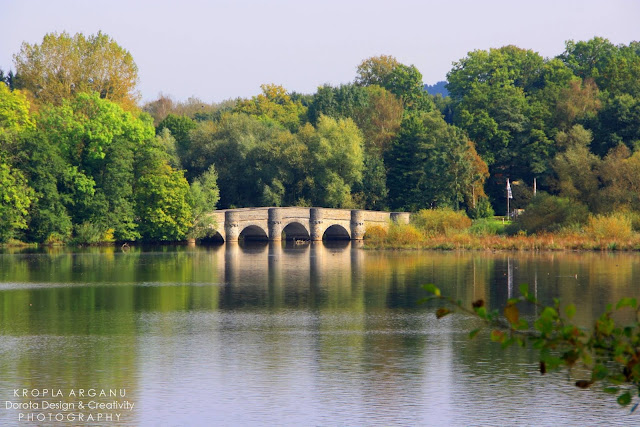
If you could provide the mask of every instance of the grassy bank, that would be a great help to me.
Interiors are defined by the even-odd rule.
[[[520,250],[524,251],[555,250],[636,251],[640,251],[640,233],[635,231],[631,220],[622,215],[599,216],[590,218],[588,223],[581,226],[566,227],[555,232],[543,232],[529,235],[521,231],[511,235],[507,234],[509,223],[499,218],[486,219],[474,221],[454,216],[460,214],[453,212],[432,214],[428,211],[423,211],[412,218],[412,223],[408,225],[390,224],[387,229],[377,226],[368,228],[365,237],[365,247],[372,249],[429,249],[452,250],[462,249],[471,250]]]

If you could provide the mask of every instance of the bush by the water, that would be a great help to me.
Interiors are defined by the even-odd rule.
[[[399,247],[408,246],[419,246],[425,239],[425,235],[413,225],[403,225],[393,224],[388,228],[387,241]]]
[[[631,237],[633,233],[632,224],[632,215],[623,212],[613,213],[614,214],[593,216],[589,217],[588,223],[585,228],[585,233],[597,239],[627,239]]]
[[[472,221],[474,222],[469,229],[469,232],[474,235],[481,236],[485,236],[503,234],[505,230],[505,223],[501,220],[497,220],[493,218],[483,218]]]
[[[587,207],[581,203],[567,198],[553,196],[543,193],[541,193],[532,199],[531,203],[527,206],[525,210],[507,230],[511,234],[515,234],[521,231],[531,234],[541,232],[554,232],[570,226],[585,224],[589,215]]]
[[[441,208],[439,209],[428,209],[421,210],[413,215],[411,221],[414,226],[425,234],[430,235],[445,234],[451,231],[460,231],[469,228],[472,223],[471,219],[467,217],[465,213],[447,208]]]
[[[387,237],[387,231],[384,227],[377,225],[373,225],[375,226],[370,226],[366,228],[364,238],[365,240],[369,240],[377,242],[383,242]]]

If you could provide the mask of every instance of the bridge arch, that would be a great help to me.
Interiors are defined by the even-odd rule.
[[[248,224],[241,230],[239,235],[239,239],[256,241],[268,241],[268,235],[264,228],[259,225],[252,224]]]
[[[285,223],[285,224],[282,230],[285,236],[285,240],[310,240],[310,233],[307,227],[303,224],[298,221],[293,220]]]
[[[225,239],[223,234],[218,230],[212,230],[214,231],[207,236],[201,239],[204,241],[214,243],[220,243],[225,242]]]
[[[349,231],[343,226],[339,224],[333,224],[328,227],[325,230],[322,237],[322,240],[350,240],[351,238]]]

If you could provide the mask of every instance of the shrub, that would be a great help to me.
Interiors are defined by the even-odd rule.
[[[493,219],[486,218],[482,218],[474,221],[469,230],[471,234],[482,236],[492,235],[503,234],[505,230],[505,224],[502,223],[502,221]]]
[[[412,224],[426,234],[434,235],[435,234],[444,234],[450,231],[458,231],[466,229],[471,226],[471,221],[464,212],[455,211],[449,208],[440,208],[442,209],[422,210],[414,214],[412,218]]]
[[[116,241],[115,240],[114,234],[115,230],[112,228],[108,228],[103,234],[101,238],[101,241],[103,242],[107,242],[111,243]]]
[[[585,224],[588,218],[588,210],[586,206],[579,202],[567,198],[563,198],[541,193],[534,198],[524,211],[507,230],[511,234],[516,234],[520,231],[524,231],[529,234],[546,231],[553,232],[575,224]]]
[[[370,240],[374,242],[382,242],[387,239],[388,232],[384,227],[377,225],[367,227],[365,232],[364,239],[366,240]]]
[[[627,214],[620,212],[607,215],[599,215],[589,217],[588,223],[584,231],[589,235],[599,239],[628,239],[633,234],[631,217]]]
[[[387,241],[395,246],[420,245],[424,240],[424,234],[412,225],[402,225],[392,224],[389,228],[387,236]]]
[[[64,244],[65,238],[60,234],[56,232],[51,232],[44,241],[44,244],[49,246],[62,245]]]
[[[84,222],[75,226],[75,235],[73,239],[73,243],[80,244],[91,244],[100,243],[104,234],[105,234],[100,228],[100,227],[92,223],[88,222]]]
[[[631,226],[633,231],[636,232],[640,232],[640,213],[635,211],[631,211],[625,214],[629,217],[629,218],[631,222]]]

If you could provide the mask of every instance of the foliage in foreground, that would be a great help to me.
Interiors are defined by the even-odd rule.
[[[544,306],[529,291],[527,285],[520,285],[521,296],[509,299],[501,314],[498,310],[488,310],[483,300],[474,301],[471,307],[464,306],[461,301],[441,295],[440,289],[430,283],[423,288],[433,296],[421,301],[438,300],[446,304],[436,310],[436,317],[441,318],[455,312],[470,314],[483,321],[485,328],[490,330],[490,339],[506,348],[513,345],[530,346],[539,351],[540,371],[542,375],[551,370],[568,369],[570,373],[581,368],[588,372],[588,376],[575,382],[576,387],[588,388],[597,383],[602,384],[604,392],[617,396],[618,405],[626,406],[636,401],[630,409],[633,413],[640,403],[640,399],[633,396],[640,396],[640,308],[635,298],[622,298],[614,307],[610,304],[590,329],[581,328],[571,321],[577,311],[575,305],[570,304],[561,308],[560,300],[554,299],[554,306]],[[529,304],[539,307],[540,315],[532,322],[520,317],[518,305]],[[622,325],[617,319],[619,314],[627,314],[633,311],[633,321]],[[471,330],[468,337],[474,338],[482,328]]]

